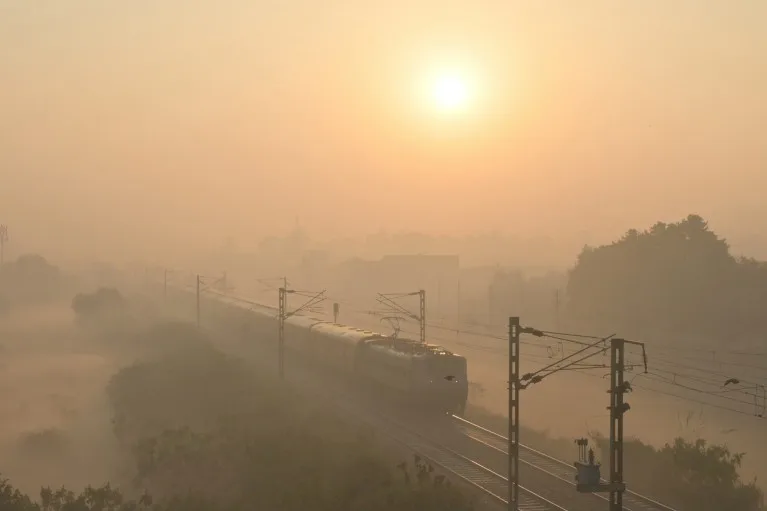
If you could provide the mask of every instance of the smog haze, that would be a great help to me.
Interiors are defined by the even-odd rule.
[[[68,256],[175,258],[233,237],[243,246],[291,229],[296,219],[315,237],[325,239],[389,230],[458,235],[495,230],[525,236],[586,236],[606,242],[632,226],[679,218],[694,210],[710,220],[717,231],[736,241],[765,230],[766,211],[761,191],[767,184],[767,64],[767,5],[756,0],[726,4],[656,0],[632,4],[605,2],[433,2],[245,2],[36,2],[6,0],[0,3],[0,55],[3,91],[0,95],[0,165],[3,215],[25,246]],[[451,105],[468,94],[470,101],[455,111],[441,111],[429,99]],[[429,81],[442,79],[433,98],[420,94]],[[767,253],[767,241],[751,248]]]

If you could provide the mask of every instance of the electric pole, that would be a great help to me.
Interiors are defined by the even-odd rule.
[[[210,284],[204,285],[203,279],[206,278],[201,275],[197,273],[196,278],[196,317],[197,327],[199,328],[201,324],[201,293],[210,288],[221,284],[221,282],[225,282],[226,274],[212,282]]]
[[[509,511],[518,511],[519,463],[519,418],[520,376],[519,360],[520,334],[520,317],[509,317],[509,384],[508,407],[508,480],[509,484],[508,507]]]
[[[284,334],[286,315],[286,295],[287,291],[285,287],[279,287],[279,298],[278,302],[279,312],[278,346],[278,370],[280,379],[284,379]]]
[[[386,307],[388,312],[392,312],[400,314],[419,322],[420,329],[420,343],[426,344],[426,291],[422,289],[416,292],[385,294],[379,293],[377,299],[378,302]],[[399,298],[407,297],[410,296],[419,296],[419,314],[416,314],[394,301]]]
[[[325,290],[315,294],[309,294],[300,292],[284,287],[279,287],[278,314],[278,369],[280,379],[284,379],[284,364],[285,358],[284,354],[285,332],[285,320],[290,317],[303,311],[308,310],[317,305],[325,300]],[[287,294],[297,294],[310,298],[294,311],[290,312],[287,311]],[[285,277],[284,282],[288,282]]]
[[[196,322],[198,330],[200,327],[200,300],[201,282],[201,278],[199,274],[196,277]]]
[[[457,291],[456,314],[456,336],[457,340],[460,340],[461,318],[461,286],[460,275],[457,280]]]
[[[3,224],[0,227],[0,265],[4,264],[5,244],[9,240],[8,235],[8,229],[7,225]]]
[[[420,331],[420,340],[422,344],[426,344],[426,291],[422,289],[419,292],[419,306],[420,313],[419,317]]]
[[[610,393],[611,397],[610,416],[610,460],[609,464],[610,472],[610,511],[623,511],[623,493],[625,489],[623,478],[623,446],[624,413],[629,409],[629,405],[624,402],[623,396],[629,387],[625,385],[624,379],[625,361],[625,341],[621,339],[612,339],[610,348],[611,358],[611,386]]]
[[[340,304],[338,303],[334,303],[333,306],[334,323],[338,323],[338,319],[340,310]]]
[[[281,282],[283,288],[288,289],[290,284],[288,281],[287,277],[279,277],[275,278],[266,278],[256,279],[256,281],[264,287],[264,291],[273,291],[278,288],[273,283],[277,281]]]
[[[615,338],[610,341],[609,349],[611,358],[610,370],[611,382],[609,393],[610,397],[610,426],[609,449],[610,454],[609,465],[610,474],[607,482],[602,484],[598,464],[594,464],[593,451],[589,451],[588,461],[584,459],[583,450],[580,454],[581,462],[574,463],[578,472],[576,476],[576,488],[578,492],[587,493],[609,493],[609,511],[623,511],[623,497],[626,487],[623,477],[623,465],[624,441],[623,437],[624,415],[630,408],[629,404],[624,402],[624,394],[631,391],[631,384],[625,381],[625,344],[632,344],[641,346],[645,372],[647,372],[647,358],[644,343]],[[583,439],[576,442],[585,449],[587,443]]]
[[[614,335],[599,339],[592,343],[580,343],[582,348],[534,372],[520,376],[520,334],[530,334],[543,338],[546,334],[542,331],[527,327],[521,327],[519,317],[509,317],[509,385],[508,408],[508,460],[509,484],[508,507],[509,511],[518,511],[519,471],[519,421],[520,391],[560,371],[571,369],[602,368],[603,364],[590,365],[582,364],[585,360],[609,350],[611,354],[611,399],[610,412],[611,422],[610,445],[610,480],[606,485],[600,482],[599,465],[576,463],[578,470],[576,490],[580,492],[610,492],[610,511],[622,511],[622,496],[626,486],[623,480],[623,414],[630,408],[623,400],[623,394],[631,390],[630,384],[624,381],[625,359],[624,347],[626,343],[642,346],[645,371],[647,373],[647,357],[642,343],[617,339],[612,339]],[[606,347],[605,342],[612,338],[610,347]]]

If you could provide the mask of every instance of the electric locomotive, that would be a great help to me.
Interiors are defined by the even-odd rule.
[[[465,358],[438,345],[422,343],[413,339],[397,338],[305,315],[297,314],[285,319],[285,350],[293,356],[299,356],[328,370],[379,391],[383,391],[398,402],[434,412],[463,415],[468,397],[467,363]],[[245,322],[250,325],[251,333],[266,339],[275,339],[277,328],[277,309],[224,295],[213,296],[215,314],[223,324]]]
[[[387,393],[401,403],[413,405],[420,409],[448,413],[463,414],[468,396],[467,366],[465,358],[437,345],[421,343],[411,339],[394,338],[370,331],[334,323],[316,318],[296,315],[288,319],[285,326],[286,350],[308,357],[313,361]]]

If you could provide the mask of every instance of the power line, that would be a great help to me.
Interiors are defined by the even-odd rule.
[[[664,385],[673,386],[709,397],[743,405],[754,406],[754,403],[722,394],[738,392],[746,396],[767,400],[766,396],[759,394],[760,383],[744,378],[738,378],[741,383],[754,386],[756,390],[752,391],[748,388],[736,388],[725,391],[712,391],[673,381],[659,373],[663,373],[692,381],[704,385],[714,386],[718,382],[711,377],[715,375],[727,379],[733,375],[707,368],[668,360],[663,357],[652,357],[652,365],[658,364],[662,366],[644,376],[649,381]],[[576,339],[602,339],[597,336],[555,331],[536,331],[538,337],[549,339],[563,343],[560,348],[561,358],[565,358],[567,352],[564,343],[579,346],[588,344]],[[761,418],[758,414],[753,414],[738,409],[656,388],[634,385],[635,388],[747,416]],[[721,354],[733,354],[738,356],[763,355],[758,353],[740,352],[699,348],[686,348],[660,345],[652,342],[651,347],[658,348],[661,353],[671,351],[711,353],[714,358]],[[436,323],[428,323],[428,327],[440,330],[462,333],[492,340],[506,340],[506,338],[492,333],[471,329],[451,327]],[[521,341],[523,345],[548,350],[549,356],[526,354],[520,358],[536,363],[552,360],[555,345]],[[504,349],[495,349],[491,346],[483,346],[452,340],[444,339],[434,336],[435,340],[457,343],[471,350],[508,356]],[[682,360],[710,365],[726,362],[733,367],[746,367],[767,371],[767,367],[717,360],[703,360],[697,357],[683,356]],[[599,377],[588,373],[581,367],[570,368],[586,376]],[[297,291],[297,295],[309,298],[314,295],[306,291]],[[264,307],[268,306],[238,297],[241,301]],[[685,369],[694,373],[701,373],[701,376],[694,376],[677,369]],[[587,367],[590,368],[607,368],[606,363]],[[370,315],[370,311],[353,310],[353,312]],[[399,317],[400,321],[408,322],[412,317]],[[412,293],[401,293],[392,295],[397,297],[406,296]],[[314,309],[318,315],[323,315],[327,312]],[[345,300],[335,300],[339,303],[352,304]],[[401,332],[415,334],[415,332],[400,329]],[[633,365],[627,364],[625,368],[630,369]]]
[[[757,415],[734,408],[729,407],[715,403],[677,394],[672,392],[639,385],[632,383],[631,385],[633,389],[638,389],[650,392],[664,395],[675,398],[680,400],[692,402],[706,406],[762,420],[767,419],[767,417]],[[589,377],[602,379],[603,377],[588,373],[584,371],[578,374]],[[638,375],[633,378],[641,376],[642,375]]]
[[[762,371],[767,371],[767,366],[757,365],[741,362],[735,362],[724,360],[718,359],[706,360],[687,356],[689,357],[679,357],[683,360],[717,366],[721,367],[722,366],[739,367],[743,368],[756,369]]]
[[[734,376],[733,372],[729,373],[726,373],[714,370],[710,368],[702,367],[698,367],[677,362],[664,359],[654,359],[655,363],[669,368],[671,369],[664,369],[669,372],[681,373],[682,372],[674,369],[679,368],[686,369],[690,371],[694,371],[706,375],[715,375],[725,379],[730,378]],[[750,379],[754,376],[750,374],[748,379],[742,378],[738,378],[744,381],[754,384],[759,383]],[[755,379],[767,380],[767,378],[762,378],[756,377]]]
[[[657,374],[650,372],[646,374],[638,374],[637,377],[645,377],[649,380],[664,383],[709,396],[737,403],[744,404],[751,406],[754,403],[733,397],[722,395],[719,393],[696,388],[667,378]],[[749,395],[756,396],[755,394],[746,393]],[[656,378],[652,378],[653,375]]]
[[[709,402],[680,395],[665,391],[637,385],[632,385],[633,388],[665,395],[679,399],[694,402],[702,405],[727,411],[759,419],[764,419],[764,416],[756,416],[750,413],[740,410]]]

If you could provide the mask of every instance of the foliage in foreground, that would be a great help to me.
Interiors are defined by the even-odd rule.
[[[677,437],[673,442],[658,450],[636,439],[624,441],[624,458],[629,461],[625,467],[625,477],[637,487],[651,489],[652,495],[667,504],[681,508],[708,511],[730,510],[735,511],[758,511],[764,509],[764,496],[755,481],[743,482],[738,473],[745,453],[732,453],[726,446],[709,444],[703,438],[690,441]],[[609,440],[602,435],[592,435],[603,454],[603,459],[608,459]]]
[[[359,456],[352,459],[344,472],[327,473],[329,484],[324,486],[315,480],[307,486],[305,480],[292,485],[292,492],[277,498],[268,481],[258,480],[247,491],[235,496],[224,494],[215,495],[210,490],[208,481],[204,481],[202,489],[191,489],[169,495],[157,502],[147,493],[133,499],[126,498],[120,490],[107,483],[100,487],[87,487],[78,494],[65,488],[55,490],[48,487],[41,489],[39,498],[35,501],[14,488],[8,479],[0,478],[0,509],[4,511],[246,511],[254,509],[306,510],[391,511],[441,510],[470,511],[472,506],[441,476],[434,476],[431,467],[416,457],[412,467],[402,463],[394,471],[381,464],[377,457]],[[321,465],[314,468],[314,474],[323,473]],[[174,455],[182,458],[184,450]]]
[[[703,511],[762,511],[764,507],[764,495],[755,482],[743,482],[738,474],[744,454],[730,452],[725,446],[709,444],[703,439],[689,441],[682,438],[677,438],[659,450],[636,439],[627,439],[624,444],[624,469],[629,488],[677,509]],[[553,438],[545,433],[523,428],[522,435],[523,443],[563,459],[575,459],[577,452],[571,440]],[[469,418],[496,431],[505,431],[508,426],[506,418],[472,406],[469,410]],[[591,435],[596,444],[596,450],[601,451],[603,460],[609,460],[608,452],[609,440],[603,436],[595,433]],[[602,468],[602,476],[606,478],[608,469],[605,463]]]
[[[270,509],[312,511],[405,511],[412,510],[469,511],[473,507],[468,499],[417,457],[414,464],[402,463],[395,468],[396,458],[386,461],[371,429],[356,427],[328,411],[327,403],[310,401],[236,360],[216,350],[194,330],[178,325],[165,325],[146,335],[162,345],[151,359],[125,368],[113,377],[106,391],[114,413],[114,431],[135,462],[133,484],[126,487],[127,498],[112,486],[89,488],[77,495],[68,490],[43,490],[37,502],[18,492],[6,480],[0,488],[0,509],[11,511],[129,511],[143,509],[161,511],[194,511]]]

